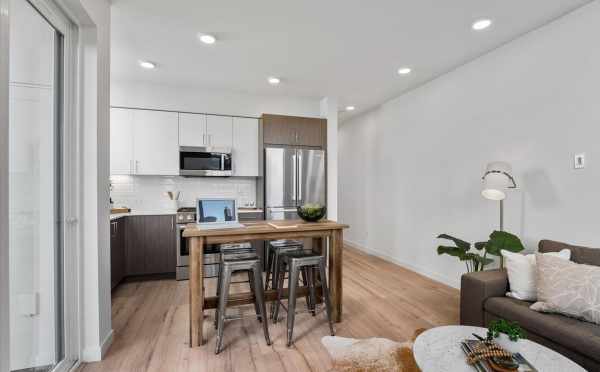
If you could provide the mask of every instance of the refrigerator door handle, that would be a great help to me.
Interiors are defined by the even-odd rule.
[[[293,191],[292,200],[296,202],[298,200],[297,196],[298,194],[297,190],[298,191],[297,187],[298,187],[297,166],[297,156],[296,154],[292,155],[293,171],[292,169],[293,174],[293,178],[292,182],[293,186]]]
[[[299,153],[298,156],[298,202],[303,202],[302,190],[303,176],[303,172],[302,174],[303,168],[303,158],[301,153]]]

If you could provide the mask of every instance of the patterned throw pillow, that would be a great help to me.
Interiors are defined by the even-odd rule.
[[[576,263],[555,257],[537,254],[536,258],[537,264],[537,295],[538,301],[529,307],[534,311],[558,313],[582,319],[593,323],[600,324],[600,266],[595,266]]]

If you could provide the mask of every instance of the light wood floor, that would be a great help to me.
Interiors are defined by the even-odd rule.
[[[295,344],[291,349],[286,347],[285,321],[269,325],[273,346],[266,346],[260,324],[251,316],[254,310],[252,306],[244,307],[243,312],[250,317],[229,322],[225,330],[224,350],[218,355],[214,355],[215,331],[212,325],[214,311],[207,311],[204,332],[206,343],[201,348],[189,349],[188,344],[188,329],[187,282],[177,282],[171,279],[122,284],[113,294],[113,319],[114,341],[103,362],[81,365],[79,372],[109,371],[114,372],[157,371],[172,372],[263,371],[325,371],[331,368],[331,359],[319,340],[329,333],[324,312],[313,318],[308,314],[296,315]],[[415,329],[458,323],[459,299],[458,291],[383,260],[346,247],[344,252],[343,283],[343,321],[336,324],[337,336],[358,338],[381,337],[402,341],[410,338]],[[215,289],[211,282],[206,288],[209,292]],[[299,301],[298,308],[305,304]]]

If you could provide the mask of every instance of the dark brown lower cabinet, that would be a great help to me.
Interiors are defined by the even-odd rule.
[[[171,215],[158,215],[154,216],[127,216],[126,256],[126,276],[154,274],[174,273],[176,266],[176,235],[175,216]]]
[[[126,218],[122,217],[113,221],[112,220],[110,225],[111,231],[110,249],[111,257],[111,289],[114,289],[122,280],[125,276],[126,264],[125,262],[126,258],[125,248],[126,250],[125,241]]]

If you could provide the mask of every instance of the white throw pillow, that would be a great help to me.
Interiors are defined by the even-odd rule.
[[[508,278],[511,291],[505,295],[516,299],[528,301],[537,301],[536,270],[536,258],[535,254],[531,254],[525,255],[504,250],[501,250],[501,253],[504,258],[504,265],[507,270]],[[558,257],[570,261],[571,253],[570,249],[564,249],[559,252],[553,252],[543,253],[546,255]]]
[[[544,312],[554,312],[582,319],[600,325],[600,266],[578,264],[553,257],[541,255],[537,257],[538,302],[530,306],[532,310]]]

